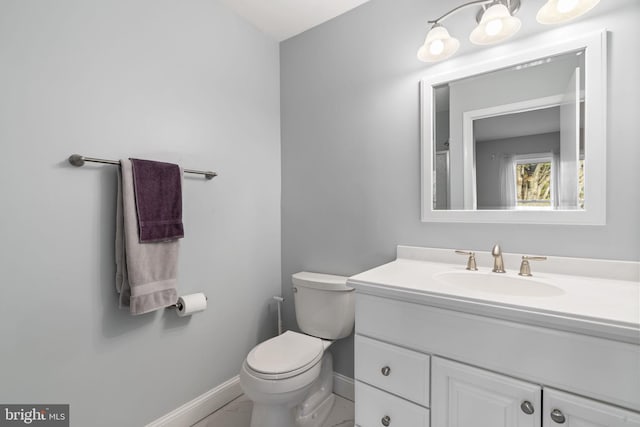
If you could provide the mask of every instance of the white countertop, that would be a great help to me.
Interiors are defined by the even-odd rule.
[[[507,274],[491,273],[492,258],[488,252],[477,254],[479,272],[465,270],[465,258],[454,254],[451,250],[399,246],[397,260],[350,277],[348,282],[360,292],[407,301],[531,324],[633,343],[640,344],[640,263],[630,262],[554,257],[539,263],[532,263],[533,278],[524,278],[517,275],[520,256],[512,254],[504,255]],[[555,286],[559,291],[551,296],[523,296],[516,294],[487,292],[468,286],[458,286],[436,278],[441,272],[457,272],[461,274],[511,276],[520,280],[533,280]],[[567,274],[570,269],[577,270],[580,274]]]

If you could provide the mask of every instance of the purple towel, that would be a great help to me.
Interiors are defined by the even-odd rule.
[[[132,163],[133,177],[140,243],[159,242],[173,240],[184,237],[182,217],[181,171],[179,166],[175,164],[136,159],[130,159]]]

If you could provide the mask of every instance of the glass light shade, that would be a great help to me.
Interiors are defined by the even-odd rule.
[[[428,32],[424,44],[419,49],[417,55],[418,59],[424,62],[437,62],[448,58],[454,54],[458,50],[460,43],[456,38],[451,37],[446,29],[441,26],[435,26]]]
[[[506,6],[502,4],[495,4],[487,9],[484,13],[479,24],[472,32],[470,36],[470,41],[475,44],[480,45],[486,45],[500,42],[507,39],[515,34],[521,27],[521,20],[512,16]]]
[[[554,24],[563,23],[574,19],[586,13],[596,6],[601,0],[548,0],[540,9],[536,16],[537,21],[542,24]]]

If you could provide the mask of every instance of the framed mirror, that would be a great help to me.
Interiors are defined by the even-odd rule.
[[[422,171],[422,220],[446,222],[492,222],[552,224],[605,224],[606,198],[606,30],[577,38],[532,48],[446,73],[425,76],[421,81]]]

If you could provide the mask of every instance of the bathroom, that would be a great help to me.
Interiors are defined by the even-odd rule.
[[[257,28],[221,0],[93,0],[0,0],[0,140],[4,150],[0,189],[3,248],[0,255],[5,300],[0,316],[0,404],[69,404],[72,426],[144,426],[235,379],[251,348],[277,334],[277,308],[272,296],[282,296],[284,329],[297,330],[291,276],[302,271],[351,276],[395,260],[397,245],[489,252],[498,241],[504,253],[640,261],[640,203],[633,173],[640,155],[640,87],[638,83],[640,2],[633,0],[601,1],[593,10],[572,22],[552,27],[538,24],[534,16],[545,0],[521,0],[522,29],[510,40],[486,48],[469,43],[467,36],[475,24],[473,7],[445,20],[446,28],[460,39],[460,50],[448,60],[433,64],[419,61],[415,56],[429,29],[427,22],[465,2],[426,0],[371,0],[317,26],[281,41]],[[537,37],[559,40],[607,28],[606,166],[606,220],[599,225],[422,221],[420,81],[433,70],[446,72],[511,52]],[[180,244],[179,293],[206,293],[208,310],[181,318],[169,309],[134,317],[119,308],[114,285],[114,245],[117,174],[114,166],[91,164],[76,169],[66,159],[72,153],[108,159],[137,157],[177,163],[187,168],[215,170],[217,178],[185,177],[183,189],[184,238]],[[334,371],[345,383],[354,378],[354,340],[352,335],[331,345]],[[491,267],[479,258],[478,268]]]

